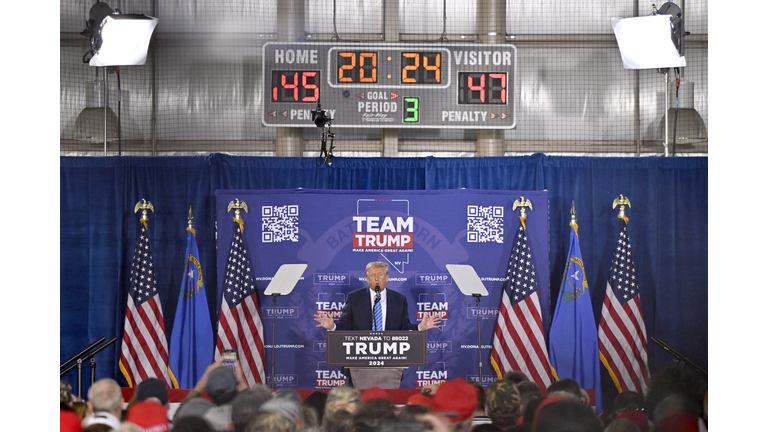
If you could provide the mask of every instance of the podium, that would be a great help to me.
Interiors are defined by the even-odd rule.
[[[404,368],[388,368],[384,367],[374,368],[365,368],[353,367],[349,369],[354,388],[358,390],[363,390],[375,387],[383,389],[399,389],[402,378]]]
[[[399,389],[402,378],[403,370],[410,366],[423,366],[427,364],[426,337],[426,332],[408,331],[328,331],[327,335],[326,352],[326,365],[345,367],[349,369],[354,388],[362,390],[374,387],[385,389]]]

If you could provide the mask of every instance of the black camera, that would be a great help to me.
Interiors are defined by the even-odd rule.
[[[321,109],[321,105],[318,100],[317,108],[311,111],[312,115],[312,120],[317,127],[323,127],[328,124],[333,120],[329,115],[328,110]]]

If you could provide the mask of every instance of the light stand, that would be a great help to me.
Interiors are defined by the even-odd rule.
[[[464,295],[476,297],[477,313],[478,345],[479,360],[478,367],[479,373],[478,380],[482,385],[482,350],[480,324],[480,314],[479,308],[481,296],[488,296],[488,292],[476,272],[473,267],[469,265],[447,264],[446,268],[451,275],[453,280]]]
[[[104,79],[104,155],[107,156],[107,115],[108,111],[107,100],[108,87],[107,74],[107,67],[134,65],[145,65],[149,43],[153,32],[158,22],[157,18],[141,14],[124,14],[118,9],[113,9],[104,2],[99,1],[89,10],[89,18],[86,22],[86,29],[79,34],[90,38],[90,49],[83,57],[83,63],[102,68]],[[118,143],[120,154],[120,122],[118,117]],[[118,104],[120,99],[120,89],[118,89]]]
[[[665,127],[664,150],[665,156],[669,155],[668,142],[668,80],[669,68],[678,68],[686,66],[685,58],[682,54],[683,36],[689,34],[684,31],[681,9],[673,3],[666,2],[657,11],[654,4],[651,16],[628,18],[612,18],[611,22],[625,69],[657,69],[665,74]]]
[[[278,270],[265,291],[265,295],[272,295],[273,300],[272,339],[271,377],[271,389],[274,390],[275,358],[275,347],[276,307],[277,297],[288,294],[292,291],[307,267],[307,264],[284,264]]]
[[[322,127],[323,129],[321,140],[321,146],[319,158],[319,162],[321,165],[327,163],[330,167],[333,163],[333,156],[332,152],[334,147],[333,144],[335,134],[331,132],[330,133],[331,123],[334,119],[330,117],[328,110],[322,109],[319,101],[318,100],[317,108],[311,111],[312,115],[312,120],[317,127]],[[327,139],[331,138],[330,149],[327,148]]]
[[[479,369],[479,373],[478,380],[482,385],[482,361],[481,340],[480,315],[479,311],[480,305],[480,300],[481,294],[471,294],[476,298],[477,322],[478,341]]]

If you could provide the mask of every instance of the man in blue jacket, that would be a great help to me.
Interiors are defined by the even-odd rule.
[[[370,288],[362,288],[351,292],[348,296],[338,323],[334,323],[333,319],[327,315],[318,313],[314,318],[318,323],[317,327],[322,327],[328,330],[413,330],[424,331],[437,327],[441,320],[439,316],[427,316],[418,324],[411,324],[408,313],[408,304],[405,296],[397,292],[385,289],[388,279],[388,264],[383,262],[371,262],[366,267],[366,279]],[[380,303],[380,312],[376,312],[376,303]]]

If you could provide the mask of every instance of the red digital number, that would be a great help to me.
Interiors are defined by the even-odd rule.
[[[297,71],[294,75],[293,82],[292,84],[287,84],[286,81],[286,76],[284,73],[282,76],[282,84],[283,88],[289,89],[293,89],[293,97],[295,101],[298,101],[298,73]]]
[[[501,79],[501,99],[502,103],[506,103],[506,73],[490,73],[489,76],[496,79]]]
[[[309,90],[313,90],[313,96],[307,96],[302,99],[302,101],[314,102],[318,101],[319,97],[319,87],[315,84],[307,84],[307,77],[312,77],[316,76],[317,72],[302,72],[302,84],[303,88]]]
[[[473,86],[473,80],[471,76],[468,76],[468,88],[473,91],[480,91],[480,99],[481,103],[485,103],[485,74],[482,74],[480,78],[480,86]]]

